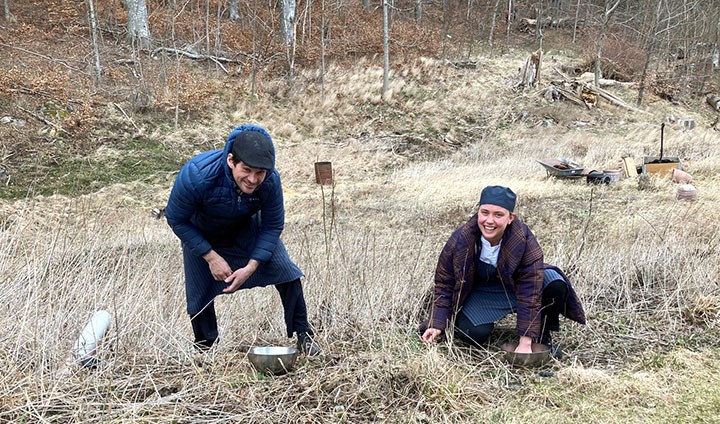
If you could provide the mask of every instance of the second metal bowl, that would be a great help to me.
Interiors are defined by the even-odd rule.
[[[505,353],[504,357],[507,362],[513,366],[530,367],[537,367],[543,365],[551,359],[551,354],[549,346],[538,343],[532,343],[532,353],[518,353],[514,352],[518,344],[516,341],[511,343],[506,343],[501,347]]]

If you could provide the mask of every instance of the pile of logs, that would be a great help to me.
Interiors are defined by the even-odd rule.
[[[549,99],[564,98],[578,105],[591,109],[596,106],[599,98],[601,98],[614,105],[630,110],[643,113],[648,113],[629,104],[623,100],[609,92],[601,88],[579,80],[556,82],[545,90],[544,96]]]

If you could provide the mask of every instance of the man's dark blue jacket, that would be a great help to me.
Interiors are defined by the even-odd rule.
[[[227,156],[231,152],[236,133],[244,131],[258,131],[270,138],[268,133],[261,127],[253,125],[243,125],[234,129],[228,137],[224,150],[213,150],[202,153],[194,157],[182,167],[172,189],[166,209],[166,218],[173,231],[194,254],[200,256],[207,254],[213,247],[228,247],[238,242],[236,238],[242,228],[252,224],[253,216],[261,212],[256,218],[261,218],[260,230],[250,257],[262,263],[267,262],[273,254],[284,226],[284,213],[283,198],[280,177],[275,169],[269,170],[263,183],[250,195],[241,192],[234,181],[230,168],[227,164]]]

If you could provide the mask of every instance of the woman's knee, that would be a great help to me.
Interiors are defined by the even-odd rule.
[[[462,339],[480,345],[485,343],[488,339],[494,327],[494,323],[482,324],[478,325],[474,325],[462,314],[461,314],[456,318],[455,327],[455,333]]]

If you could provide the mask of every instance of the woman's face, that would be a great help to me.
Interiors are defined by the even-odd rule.
[[[515,214],[504,208],[496,205],[488,204],[484,204],[479,206],[478,215],[478,225],[484,238],[489,241],[493,245],[497,245],[501,240],[506,228],[515,218]]]

